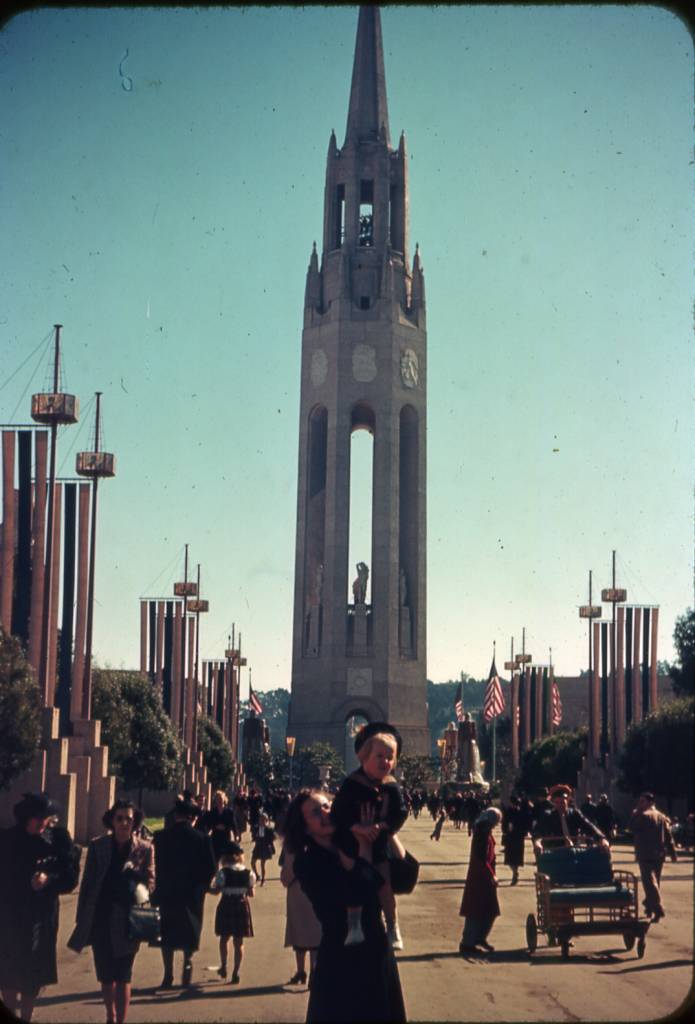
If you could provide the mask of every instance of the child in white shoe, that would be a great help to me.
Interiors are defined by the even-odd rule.
[[[371,844],[371,858],[374,866],[384,878],[384,883],[379,892],[390,944],[393,949],[403,949],[398,923],[395,897],[391,887],[388,854],[389,844],[399,843],[394,837],[405,821],[408,813],[398,784],[392,773],[395,768],[402,743],[400,735],[394,727],[384,721],[366,724],[355,739],[355,750],[361,766],[345,779],[333,803],[332,817],[336,826],[335,841],[346,855],[353,858],[357,856],[360,839]],[[361,907],[349,907],[346,946],[365,941],[361,924]]]

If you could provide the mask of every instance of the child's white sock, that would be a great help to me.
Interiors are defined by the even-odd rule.
[[[344,945],[347,946],[359,944],[365,941],[365,937],[362,928],[361,917],[362,907],[348,908],[347,913],[347,918],[348,930]]]

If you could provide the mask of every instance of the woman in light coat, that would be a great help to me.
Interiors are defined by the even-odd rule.
[[[294,854],[283,845],[279,861],[281,869],[280,880],[287,891],[286,898],[286,924],[284,946],[294,950],[296,961],[296,971],[289,981],[290,985],[307,983],[306,962],[306,954],[309,953],[310,973],[314,969],[317,950],[321,940],[321,926],[313,910],[311,903],[294,875]]]
[[[129,909],[137,900],[136,887],[144,886],[148,894],[155,888],[154,846],[132,834],[142,817],[130,801],[118,800],[104,816],[104,824],[112,831],[91,841],[88,848],[83,878],[78,899],[75,928],[68,942],[68,947],[78,952],[91,944],[97,977],[101,986],[108,1024],[121,1024],[126,1020],[130,999],[133,962],[139,947],[139,940],[129,938]]]

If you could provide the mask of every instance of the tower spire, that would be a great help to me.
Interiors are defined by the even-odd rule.
[[[360,6],[352,79],[345,143],[365,141],[383,141],[390,147],[390,140],[382,37],[379,7],[370,5]]]

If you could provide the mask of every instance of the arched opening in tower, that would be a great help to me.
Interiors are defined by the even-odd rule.
[[[323,583],[325,559],[325,517],[327,461],[327,409],[323,406],[316,406],[310,413],[308,428],[308,460],[305,553],[305,625],[304,648],[306,654],[317,656],[320,650],[323,625]]]
[[[399,436],[399,645],[401,655],[405,657],[417,657],[417,630],[419,574],[419,420],[417,411],[409,404],[401,408]]]
[[[375,424],[374,411],[365,403],[357,403],[353,408],[351,417],[349,534],[348,549],[349,570],[348,575],[348,604],[369,606],[371,602],[372,586],[372,517],[373,495],[373,436]]]

